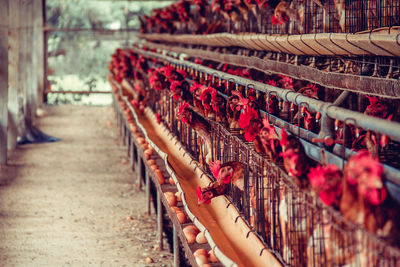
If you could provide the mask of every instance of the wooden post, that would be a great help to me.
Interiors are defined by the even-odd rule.
[[[2,7],[0,10],[0,164],[7,164],[7,137],[8,115],[8,22],[8,15],[9,11],[8,8],[9,0],[0,0],[0,6]]]
[[[42,106],[43,102],[44,84],[44,43],[43,20],[43,0],[33,0],[33,49],[32,49],[33,77],[35,82],[34,86],[37,89],[33,91],[33,97],[34,113],[38,107]]]
[[[8,107],[9,116],[8,131],[8,148],[12,150],[16,148],[17,144],[17,139],[19,132],[18,130],[21,126],[23,116],[21,113],[21,106],[20,95],[22,95],[22,88],[20,78],[21,74],[19,69],[20,55],[20,46],[21,48],[20,39],[20,0],[10,0],[9,3],[9,61],[8,69],[9,75],[9,84]]]
[[[23,50],[21,51],[23,55],[23,60],[20,66],[24,68],[23,73],[24,73],[23,80],[25,95],[24,107],[25,113],[25,123],[28,130],[31,129],[35,112],[34,110],[34,105],[33,92],[36,88],[33,79],[32,51],[33,45],[32,35],[33,35],[32,15],[33,0],[22,0],[21,11],[23,15],[21,18],[21,22],[23,37]]]

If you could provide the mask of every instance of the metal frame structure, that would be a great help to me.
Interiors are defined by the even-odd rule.
[[[284,171],[281,166],[277,165],[260,155],[235,132],[230,132],[220,124],[208,119],[212,127],[212,159],[223,161],[236,160],[247,164],[245,172],[245,190],[241,192],[232,186],[228,192],[229,198],[240,211],[242,216],[264,241],[266,246],[273,253],[285,264],[297,266],[318,266],[327,264],[340,265],[351,263],[362,264],[396,266],[400,260],[400,251],[382,242],[379,238],[344,220],[341,214],[331,208],[324,205],[312,194],[300,189]],[[334,103],[327,103],[304,96],[300,94],[221,72],[216,70],[161,54],[134,48],[130,49],[150,60],[157,59],[158,64],[172,66],[179,69],[185,69],[193,78],[213,76],[220,81],[247,88],[251,85],[253,89],[265,94],[273,94],[282,100],[299,106],[306,105],[308,109],[322,114],[322,121],[329,119],[336,119],[362,128],[387,134],[395,140],[400,141],[396,131],[400,126],[396,123],[370,117],[361,113],[337,107]],[[171,97],[167,90],[153,91],[149,105],[154,113],[159,113],[162,118],[169,118],[163,122],[177,138],[191,156],[199,162],[202,162],[202,152],[199,146],[197,133],[185,124],[171,117],[179,103]],[[317,133],[310,133],[283,120],[267,114],[275,124],[278,133],[282,127],[303,139],[301,141],[309,157],[321,162],[320,147],[310,143],[306,140],[315,137]],[[333,153],[325,152],[327,162],[342,166],[350,153]],[[384,165],[389,182],[400,185],[399,173],[397,169]],[[322,126],[322,133],[330,132]],[[212,177],[207,167],[202,168]],[[345,92],[341,98],[347,97]],[[287,206],[283,210],[282,205]],[[333,246],[336,250],[332,251]]]

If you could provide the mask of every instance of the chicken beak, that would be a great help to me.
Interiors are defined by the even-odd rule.
[[[383,188],[383,183],[381,179],[379,178],[375,178],[373,183],[373,187],[377,189],[379,189]]]

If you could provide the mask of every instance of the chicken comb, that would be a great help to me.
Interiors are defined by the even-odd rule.
[[[185,101],[185,102],[182,103],[178,108],[178,114],[181,115],[185,110],[185,109],[189,108],[189,103]]]
[[[263,123],[264,128],[268,129],[268,131],[274,130],[276,129],[272,126],[271,125],[266,115],[263,119],[262,123]]]
[[[243,98],[242,94],[238,91],[235,91],[235,90],[231,92],[233,96],[234,95],[238,97],[240,98],[238,99],[243,99]]]
[[[177,87],[180,87],[181,86],[181,82],[179,81],[173,81],[170,86],[170,91],[175,92]]]
[[[267,85],[275,86],[276,87],[277,86],[277,82],[274,80],[271,79],[267,81],[266,82]]]
[[[203,87],[204,86],[200,84],[195,81],[194,81],[191,87],[190,88],[190,92],[193,92],[199,89],[202,89]]]
[[[283,128],[282,127],[281,134],[280,144],[282,147],[283,150],[288,144],[288,139],[287,141],[288,135],[285,129]]]
[[[233,90],[231,93],[239,98],[239,105],[242,106],[247,106],[249,102],[249,100],[243,97],[241,93],[239,91]]]
[[[209,166],[212,173],[215,178],[218,179],[219,175],[219,173],[222,163],[221,165],[221,161],[217,160],[213,162],[210,162]]]
[[[285,76],[283,75],[281,79],[281,82],[285,84],[293,85],[293,79],[291,77]]]
[[[174,71],[173,67],[171,66],[165,66],[164,68],[163,66],[163,71],[165,76],[167,77],[171,76],[172,72],[173,71]]]
[[[370,106],[375,104],[379,101],[378,97],[372,96],[370,96],[366,95],[366,96],[368,99],[370,103]]]

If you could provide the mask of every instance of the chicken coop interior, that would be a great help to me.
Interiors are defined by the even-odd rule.
[[[22,168],[38,165],[38,176],[46,178],[44,169],[59,168],[59,172],[74,173],[89,155],[92,146],[103,149],[96,156],[109,156],[101,165],[114,171],[113,175],[97,170],[96,177],[118,177],[123,171],[114,163],[123,156],[127,183],[136,187],[143,200],[138,204],[148,216],[153,215],[154,234],[145,240],[157,243],[157,254],[167,250],[171,257],[171,263],[165,258],[138,263],[131,262],[132,266],[230,266],[375,266],[400,267],[400,0],[198,0],[155,1],[137,0],[0,0],[0,203],[0,218],[4,219],[13,212],[10,197],[2,197],[13,184],[19,184],[28,193],[30,179],[26,185],[17,177],[30,173]],[[7,266],[28,266],[41,256],[32,254],[32,262],[18,259],[19,247],[0,247],[0,259]],[[74,148],[71,157],[78,160],[70,166],[58,146]],[[93,199],[100,204],[110,201],[98,193]],[[8,224],[0,223],[0,236],[6,236]],[[107,136],[114,131],[120,143]],[[85,122],[78,122],[76,116],[84,116]],[[45,188],[50,179],[37,185]],[[74,266],[87,266],[84,260]],[[70,199],[63,199],[67,210]],[[38,232],[49,232],[45,225]],[[94,136],[82,141],[89,132]],[[114,262],[108,266],[126,266]],[[42,260],[50,266],[56,262]],[[19,239],[11,233],[9,239]],[[23,157],[28,153],[34,160]],[[114,149],[121,153],[114,157]]]

